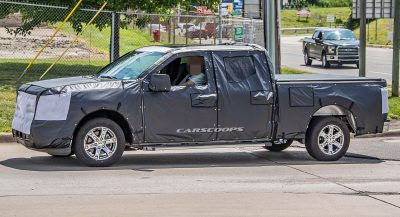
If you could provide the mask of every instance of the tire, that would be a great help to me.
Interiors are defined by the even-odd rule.
[[[327,56],[325,52],[322,54],[321,60],[322,62],[322,67],[325,68],[329,68],[330,66],[330,64],[328,60],[327,61]]]
[[[308,50],[305,50],[304,53],[304,61],[306,66],[308,66],[312,65],[312,61],[309,57]]]
[[[306,141],[305,145],[308,152],[311,156],[317,160],[322,161],[335,161],[339,159],[344,156],[347,151],[349,147],[350,139],[350,134],[349,130],[347,126],[343,121],[338,118],[334,117],[318,117],[312,121],[306,135]]]
[[[74,144],[73,149],[76,156],[81,162],[88,166],[93,167],[106,167],[111,165],[117,162],[121,157],[124,151],[126,145],[125,140],[124,134],[120,126],[113,121],[109,119],[103,118],[95,118],[85,123],[78,131]]]
[[[293,142],[293,140],[285,140],[287,141],[283,143],[271,142],[272,146],[265,146],[265,150],[266,149],[272,152],[280,152],[288,148]]]

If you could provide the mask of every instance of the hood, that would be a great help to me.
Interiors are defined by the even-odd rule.
[[[338,41],[325,41],[325,44],[330,45],[345,46],[359,46],[359,42],[357,39],[356,41],[350,40],[342,40]]]
[[[71,91],[77,91],[99,89],[118,88],[122,88],[122,81],[118,80],[99,79],[94,77],[88,76],[78,76],[76,77],[70,77],[53,79],[37,81],[24,84],[20,86],[19,91],[21,91],[36,95],[46,95],[59,94],[62,92]]]

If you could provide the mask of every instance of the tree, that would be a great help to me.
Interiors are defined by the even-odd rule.
[[[63,9],[29,6],[4,3],[0,3],[0,19],[6,17],[7,15],[19,12],[22,16],[23,21],[24,21],[22,26],[12,29],[7,29],[8,33],[16,35],[19,34],[24,35],[29,34],[32,29],[44,23],[54,24],[63,20],[66,15],[78,1],[76,0],[34,0],[30,3],[60,5],[68,7],[68,10]],[[132,1],[122,0],[110,0],[106,8],[107,10],[120,11],[124,11],[128,9],[137,10],[141,10],[150,13],[172,13],[172,9],[179,5],[188,11],[191,5],[200,5],[207,6],[213,9],[217,7],[220,0],[136,0]],[[69,21],[76,32],[80,32],[85,24],[94,16],[95,12],[81,11],[76,11]],[[110,25],[110,13],[101,13],[93,23],[97,28],[101,29],[109,25]],[[104,0],[84,0],[80,7],[81,8],[88,8],[99,9],[104,2]],[[121,23],[123,26],[124,22]]]

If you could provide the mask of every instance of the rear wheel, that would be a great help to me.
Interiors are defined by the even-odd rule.
[[[266,144],[265,149],[266,149],[272,152],[280,152],[288,148],[293,142],[293,140],[287,140],[283,142],[271,142],[271,146],[267,146]]]
[[[307,132],[306,139],[306,148],[309,154],[314,158],[321,161],[335,161],[339,159],[344,156],[348,149],[350,141],[350,133],[348,128],[344,122],[338,118],[334,117],[321,117],[316,119],[310,124],[310,128]]]
[[[124,134],[120,126],[113,121],[109,119],[103,118],[97,118],[87,122],[80,128],[75,140],[74,145],[74,152],[77,158],[81,161],[88,166],[102,167],[109,166],[113,164],[119,160],[122,155],[125,148],[125,139]]]
[[[312,61],[309,57],[308,50],[305,50],[304,53],[304,59],[305,65],[309,66],[312,65]]]
[[[327,61],[327,57],[326,53],[323,53],[321,58],[322,60],[322,67],[325,68],[329,68],[330,66],[330,64],[328,60]]]

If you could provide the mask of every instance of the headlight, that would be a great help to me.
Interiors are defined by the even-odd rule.
[[[67,92],[56,95],[50,95],[40,96],[36,110],[35,120],[66,120],[69,110],[71,97],[71,93],[70,92]]]
[[[336,51],[336,47],[334,46],[328,46],[328,53],[330,54],[334,54]]]
[[[19,91],[18,93],[15,111],[14,116],[12,123],[12,128],[25,134],[30,134],[30,129],[35,113],[35,109],[36,101],[37,97],[34,95]]]

